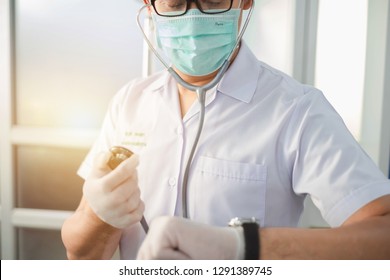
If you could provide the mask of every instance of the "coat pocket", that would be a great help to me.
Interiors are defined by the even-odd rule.
[[[190,217],[197,221],[220,226],[226,226],[230,219],[236,217],[255,217],[262,225],[264,220],[265,198],[267,172],[265,165],[248,163],[235,162],[201,156],[197,162],[194,170],[192,182],[190,186],[189,195]]]

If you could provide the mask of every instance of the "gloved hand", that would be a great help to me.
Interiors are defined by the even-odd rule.
[[[138,164],[138,157],[135,155],[124,161],[114,170],[110,169],[107,164],[112,153],[108,152],[97,155],[94,165],[89,176],[86,180],[83,187],[83,193],[86,200],[90,207],[99,218],[106,223],[114,227],[123,229],[141,220],[144,210],[144,204],[140,198],[140,192],[138,185],[137,173],[136,168]]]
[[[175,217],[160,217],[153,220],[148,234],[140,248],[137,258],[140,259],[198,259],[202,260],[207,259],[244,259],[244,238],[242,228],[222,227],[217,227],[194,222],[186,219]]]

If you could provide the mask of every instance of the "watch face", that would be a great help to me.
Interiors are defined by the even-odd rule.
[[[245,223],[254,223],[258,224],[258,220],[254,217],[248,218],[244,218],[236,217],[232,219],[231,220],[228,225],[231,226],[240,226]]]

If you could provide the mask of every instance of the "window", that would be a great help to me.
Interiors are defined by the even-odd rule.
[[[360,132],[365,73],[366,36],[368,9],[368,0],[325,0],[319,2],[318,32],[317,35],[317,50],[315,76],[315,86],[322,90],[327,98],[342,117],[350,130],[357,140],[360,138]]]
[[[295,2],[294,0],[263,0],[261,1],[256,1],[255,8],[251,21],[244,36],[245,40],[254,52],[258,59],[292,76],[293,68],[294,24]]]
[[[2,154],[1,163],[3,172],[2,191],[8,197],[2,197],[2,217],[11,216],[11,218],[2,220],[2,240],[10,240],[2,244],[3,258],[30,259],[62,259],[67,257],[59,233],[61,221],[76,208],[81,197],[82,179],[77,176],[76,172],[94,139],[101,124],[108,104],[112,96],[131,79],[142,74],[142,37],[135,23],[135,16],[142,2],[123,0],[111,1],[79,0],[1,0],[1,10],[11,23],[2,24],[0,40],[2,56],[8,59],[12,57],[10,68],[0,73],[4,76],[13,68],[11,89],[1,88],[1,100],[12,108],[11,116],[0,119],[2,128],[11,127],[11,143],[0,142],[3,150],[12,147],[9,158]],[[8,46],[12,41],[10,51],[6,54],[4,46]],[[12,174],[6,171],[6,165]],[[14,225],[18,229],[13,231]]]

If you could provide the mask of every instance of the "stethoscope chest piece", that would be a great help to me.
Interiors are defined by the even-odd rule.
[[[120,163],[129,158],[133,155],[133,152],[132,152],[124,147],[114,146],[110,148],[111,156],[108,162],[108,165],[113,171]]]

